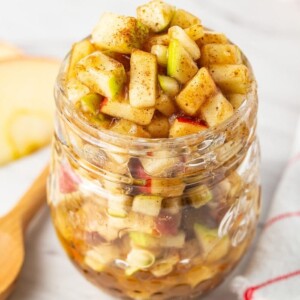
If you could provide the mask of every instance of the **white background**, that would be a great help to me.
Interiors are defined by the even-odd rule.
[[[227,33],[234,42],[241,46],[253,65],[259,85],[260,108],[259,117],[259,132],[262,148],[263,214],[261,223],[264,219],[269,205],[289,156],[296,124],[300,111],[300,0],[179,0],[172,2],[199,15],[207,26]],[[30,54],[63,58],[73,42],[89,34],[101,13],[105,11],[134,14],[134,7],[143,1],[137,0],[48,0],[0,0],[0,40],[7,40],[16,44]],[[66,258],[57,241],[50,223],[48,213],[45,209],[32,225],[27,237],[27,255],[25,265],[16,290],[11,299],[16,300],[80,300],[84,299],[95,300],[106,300],[110,299],[84,280]],[[5,212],[22,193],[29,182],[39,171],[48,158],[48,150],[16,164],[0,169],[0,214]],[[233,300],[234,296],[229,293],[228,281],[207,299],[214,300]],[[243,265],[236,272],[242,272]]]

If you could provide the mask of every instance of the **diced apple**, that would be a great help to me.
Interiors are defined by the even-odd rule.
[[[108,214],[113,217],[120,218],[125,218],[128,216],[128,212],[131,207],[132,203],[132,197],[126,195],[120,194],[116,195],[112,194],[108,194]]]
[[[168,47],[164,45],[153,45],[151,49],[151,53],[157,57],[157,60],[158,64],[164,67],[167,66],[168,58]]]
[[[156,225],[158,227],[156,227],[160,234],[163,236],[177,235],[178,233],[178,229],[180,225],[181,219],[181,215],[180,213],[174,214],[169,213],[164,210],[163,210],[157,218]]]
[[[99,112],[100,104],[102,100],[102,98],[99,94],[91,93],[84,96],[80,99],[81,107],[83,111],[95,115]]]
[[[185,241],[185,234],[184,232],[180,232],[176,235],[162,236],[160,242],[160,246],[164,248],[177,248],[179,249],[184,247]]]
[[[146,51],[151,51],[152,47],[155,45],[159,45],[168,46],[170,41],[169,36],[168,34],[158,34],[160,35],[155,35],[149,38],[146,42],[144,46]]]
[[[201,207],[205,205],[213,199],[213,195],[209,188],[205,185],[201,185],[199,186],[198,186],[189,190],[188,190],[187,194],[190,204],[196,209]]]
[[[196,133],[207,130],[207,127],[200,122],[196,119],[196,120],[190,118],[184,117],[178,117],[174,122],[171,127],[169,135],[170,138],[174,138],[188,135]]]
[[[93,126],[97,128],[103,128],[108,129],[110,125],[111,121],[111,119],[107,116],[101,113],[97,113],[96,115],[88,116],[87,121]]]
[[[98,51],[82,59],[76,66],[77,77],[81,82],[87,86],[92,90],[104,96],[109,98],[113,98],[121,92],[124,84],[126,80],[126,75],[124,67],[121,63],[113,59],[99,51]]]
[[[246,94],[250,87],[251,83],[250,72],[248,68],[244,65],[212,65],[208,68],[214,80],[218,86],[222,89],[223,93],[235,93]]]
[[[183,208],[183,202],[181,197],[174,197],[172,198],[167,198],[163,200],[163,211],[167,212],[169,214],[175,215],[180,214]]]
[[[129,103],[125,101],[121,101],[111,100],[105,99],[101,104],[100,111],[105,114],[109,115],[113,117],[124,119],[131,121],[139,125],[146,125],[150,124],[154,114],[155,108],[136,108],[132,107]]]
[[[74,44],[72,48],[69,60],[69,65],[67,73],[67,79],[69,80],[76,77],[76,68],[75,70],[76,65],[80,60],[89,55],[96,50],[95,49],[95,48],[88,38],[84,40]]]
[[[196,114],[202,104],[211,96],[217,92],[217,88],[211,76],[206,68],[201,68],[195,76],[191,79],[180,93],[176,98],[176,102],[179,107],[187,114],[192,116]]]
[[[171,21],[174,13],[175,9],[174,7],[160,0],[152,0],[146,4],[141,6],[137,8],[137,17],[142,23],[146,25],[154,32],[158,32],[162,31],[167,28]]]
[[[180,86],[176,79],[173,78],[168,76],[158,75],[158,80],[161,87],[165,94],[170,95],[168,96],[174,97],[178,94],[180,90]]]
[[[203,37],[204,35],[204,29],[202,25],[201,24],[198,24],[194,25],[185,29],[186,34],[192,39],[195,41],[196,41]]]
[[[165,94],[161,94],[159,98],[156,101],[156,109],[163,114],[168,117],[172,116],[176,111],[176,107],[173,100],[167,95]]]
[[[69,100],[74,103],[81,99],[84,96],[90,93],[90,89],[86,86],[82,84],[79,80],[75,78],[72,78],[67,81],[66,88],[67,95]]]
[[[155,262],[155,255],[151,252],[147,250],[141,249],[133,249],[128,253],[126,261],[129,265],[129,269],[128,267],[125,272],[127,276],[129,276],[141,269],[146,269],[151,267]]]
[[[198,40],[197,41],[198,46],[201,47],[204,45],[209,44],[228,44],[228,40],[226,36],[222,33],[215,32],[211,31],[204,31],[204,35]]]
[[[133,50],[131,57],[131,65],[130,76],[129,93],[130,105],[137,108],[146,108],[155,106],[155,102],[157,97],[157,63],[156,56],[152,54],[139,50]]]
[[[191,38],[189,36],[181,27],[177,26],[174,26],[170,28],[168,32],[169,35],[171,40],[173,39],[178,40],[185,49],[191,56],[194,60],[198,60],[200,57],[200,50],[198,46],[195,41]]]
[[[158,195],[162,197],[175,197],[180,196],[182,195],[185,188],[185,185],[180,178],[152,178],[149,185],[149,189],[151,194]]]
[[[132,211],[142,214],[150,216],[158,216],[161,208],[161,203],[163,199],[161,196],[147,195],[139,195],[135,197],[134,198],[132,207]]]
[[[220,237],[218,235],[218,230],[216,229],[210,229],[200,224],[195,223],[194,228],[195,234],[201,247],[203,251],[203,255],[208,262],[216,262],[226,256],[229,250],[230,246],[230,241],[228,236]]]
[[[116,258],[120,256],[120,251],[117,246],[105,244],[106,245],[101,245],[96,247],[91,250],[87,251],[84,261],[86,265],[96,272],[102,272],[105,267],[106,266],[113,262]]]
[[[206,122],[210,127],[212,127],[220,124],[232,116],[234,112],[232,105],[228,101],[223,95],[222,93],[219,93],[207,100],[200,108],[200,114],[201,116]]]
[[[111,131],[126,135],[130,136],[146,138],[150,138],[151,136],[143,127],[132,122],[124,119],[119,119],[110,129]]]
[[[231,94],[227,95],[227,97],[228,100],[232,105],[234,109],[235,110],[236,110],[243,104],[247,97],[246,95],[242,94]]]
[[[151,122],[146,128],[146,129],[150,134],[152,138],[167,138],[169,134],[169,130],[170,126],[168,118],[161,114],[157,113],[158,114],[155,114]]]
[[[137,231],[139,232],[131,232],[130,231],[129,236],[131,240],[134,245],[139,247],[151,249],[152,248],[157,248],[160,246],[160,242],[159,238],[151,236],[151,235],[141,232]]]
[[[208,66],[214,64],[242,64],[243,62],[242,56],[240,51],[238,47],[236,45],[226,44],[206,44],[208,45],[204,45],[201,49],[201,55],[200,64],[203,66]]]
[[[201,23],[200,19],[188,12],[182,9],[178,9],[175,13],[170,26],[179,26],[184,29],[192,26],[197,24],[201,24]]]
[[[160,176],[164,173],[178,165],[180,161],[179,157],[170,157],[170,152],[168,151],[161,151],[159,155],[156,155],[152,157],[142,158],[140,160],[143,167],[147,174],[152,175],[150,176],[155,176],[159,177]]]
[[[120,53],[130,54],[134,48],[139,50],[148,37],[149,31],[148,27],[140,22],[140,21],[132,17],[123,16],[111,13],[104,13],[100,19],[92,34],[92,42],[100,49],[105,49]]]
[[[172,39],[169,46],[168,55],[168,60],[167,71],[168,75],[176,79],[181,83],[184,84],[188,81],[194,77],[198,70],[197,64],[193,60],[189,53],[185,49],[178,40]]]

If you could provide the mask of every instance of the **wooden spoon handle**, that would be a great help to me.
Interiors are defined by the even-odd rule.
[[[45,202],[46,198],[46,194],[47,179],[49,172],[49,166],[47,166],[37,178],[29,189],[20,200],[13,210],[9,213],[10,217],[20,220],[22,226],[25,231],[27,226],[33,217]]]

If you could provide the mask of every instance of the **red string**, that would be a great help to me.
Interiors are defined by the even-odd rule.
[[[282,220],[294,217],[300,217],[300,211],[296,212],[290,212],[284,213],[280,215],[274,217],[267,221],[264,227],[264,229],[266,229],[268,228],[275,223],[279,221],[283,221]]]
[[[289,273],[267,281],[263,283],[249,288],[245,291],[244,296],[244,300],[253,300],[253,296],[255,292],[256,291],[271,285],[279,282],[287,280],[293,277],[300,276],[300,270],[297,270],[297,271]]]

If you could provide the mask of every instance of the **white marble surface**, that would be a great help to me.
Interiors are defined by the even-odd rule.
[[[226,32],[245,51],[253,65],[259,84],[260,105],[259,122],[259,132],[262,148],[262,168],[264,211],[264,216],[289,155],[297,119],[300,112],[300,0],[189,0],[172,2],[199,14],[207,26]],[[15,43],[30,53],[39,55],[63,57],[73,41],[80,39],[88,34],[101,12],[107,10],[133,14],[135,5],[142,2],[141,0],[111,0],[107,1],[99,0],[0,0],[0,40],[5,39]],[[25,265],[16,290],[10,300],[51,300],[55,299],[74,300],[88,299],[93,300],[110,300],[81,277],[66,258],[58,243],[45,208],[35,220],[27,237],[27,255]],[[29,160],[0,169],[0,214],[8,210],[46,160],[48,155],[47,150],[36,157],[37,163]],[[230,294],[227,280],[215,293],[208,297],[209,300],[233,300],[234,297]],[[242,264],[236,272],[242,272]]]

